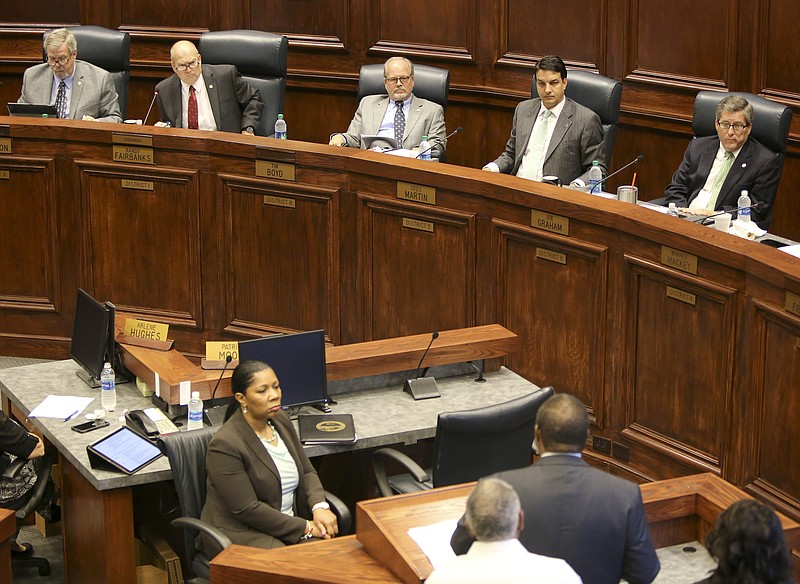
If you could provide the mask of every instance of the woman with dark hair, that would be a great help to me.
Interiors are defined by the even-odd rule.
[[[226,421],[210,442],[206,460],[207,472],[207,497],[201,516],[202,520],[220,529],[236,544],[267,548],[280,547],[315,537],[329,539],[338,533],[337,521],[325,499],[324,491],[317,474],[305,453],[289,417],[280,409],[281,389],[275,373],[268,364],[258,361],[242,361],[235,369],[231,379],[233,397],[226,413]],[[200,545],[211,557],[214,553],[213,545],[201,539]]]
[[[697,584],[786,584],[791,582],[791,555],[785,543],[783,531],[778,517],[769,507],[755,500],[747,499],[738,501],[726,509],[718,518],[714,528],[706,537],[706,547],[713,558],[718,561],[718,566],[709,577]]]

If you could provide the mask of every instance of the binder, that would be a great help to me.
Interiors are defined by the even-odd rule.
[[[302,443],[307,444],[355,443],[357,439],[352,414],[328,414],[326,415],[298,415],[299,434]]]

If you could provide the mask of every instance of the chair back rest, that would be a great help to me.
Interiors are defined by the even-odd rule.
[[[19,522],[29,516],[41,504],[42,500],[48,489],[48,484],[51,474],[52,466],[54,462],[55,453],[51,452],[46,452],[44,456],[37,461],[36,468],[37,481],[33,487],[33,491],[25,505],[16,511],[16,516]]]
[[[606,165],[610,164],[613,153],[617,132],[620,112],[622,89],[622,82],[604,76],[581,70],[569,70],[567,78],[567,85],[565,91],[567,97],[595,112],[600,118],[603,130],[604,142],[603,150]],[[532,81],[531,96],[534,98],[538,97],[535,75]]]
[[[450,70],[423,65],[414,65],[414,84],[413,95],[436,103],[446,110],[450,81]],[[384,64],[370,64],[361,66],[357,96],[359,103],[363,97],[370,95],[386,95],[387,93],[384,83]]]
[[[198,49],[205,64],[227,64],[234,65],[245,80],[255,89],[259,91],[264,105],[259,125],[254,134],[261,136],[270,136],[274,134],[274,127],[278,114],[284,113],[288,59],[288,37],[255,30],[227,30],[202,33]]]
[[[693,115],[692,128],[695,135],[699,137],[716,135],[716,108],[721,100],[731,95],[739,95],[748,101],[754,108],[753,122],[751,136],[763,145],[778,154],[783,155],[787,152],[788,136],[793,111],[789,107],[750,93],[734,92],[700,91],[696,96]]]
[[[539,407],[555,393],[552,387],[545,387],[525,396],[507,402],[473,410],[441,413],[438,418],[432,473],[433,486],[437,487],[473,481],[494,473],[527,466],[531,463],[535,421]]]
[[[81,26],[67,27],[76,38],[78,51],[78,59],[88,62],[109,72],[112,78],[118,97],[118,101],[123,119],[127,117],[130,75],[130,33],[108,29],[100,26],[87,25]],[[43,48],[43,56],[46,61],[46,53]],[[50,31],[44,34],[45,39]]]

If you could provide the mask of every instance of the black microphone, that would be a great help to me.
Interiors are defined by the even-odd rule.
[[[155,102],[159,94],[159,92],[158,91],[154,91],[153,97],[150,104],[145,118],[142,123],[143,125],[147,125],[147,121],[151,112]]]
[[[644,160],[645,159],[644,155],[640,155],[630,162],[607,176],[596,184],[592,186],[588,192],[592,194],[597,186],[600,186],[607,181],[607,180],[633,165]]]
[[[729,210],[724,210],[707,216],[703,216],[697,219],[692,220],[692,222],[704,224],[705,221],[724,214],[727,213],[738,213],[743,210],[749,209],[760,210],[763,205],[762,201],[758,201],[750,205],[737,208]]]
[[[437,141],[437,143],[445,142],[452,137],[457,134],[463,131],[463,127],[459,127],[444,138],[438,138],[436,137],[432,138],[432,141]],[[432,150],[435,144],[430,144],[432,145],[420,152],[413,158],[419,159],[422,155],[431,150]]]
[[[231,355],[227,355],[225,361],[223,368],[217,382],[213,389],[209,403],[212,405],[204,410],[204,422],[210,426],[217,424],[222,424],[224,420],[224,411],[226,407],[213,405],[216,392],[223,378],[226,369],[233,359]],[[213,422],[211,418],[214,418]]]
[[[431,339],[421,358],[416,371],[416,377],[410,380],[406,380],[404,384],[403,391],[410,394],[416,400],[441,397],[435,379],[431,377],[420,377],[421,366],[427,354],[433,343],[439,336],[438,330],[432,333]]]

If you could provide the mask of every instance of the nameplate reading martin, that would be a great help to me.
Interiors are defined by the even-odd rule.
[[[168,333],[169,325],[165,324],[129,318],[125,320],[124,331],[124,335],[129,337],[153,340],[158,341],[166,341]]]
[[[561,264],[566,265],[567,261],[567,255],[563,253],[536,247],[536,256],[537,258]]]
[[[696,295],[679,289],[671,286],[667,286],[666,291],[666,296],[693,306],[697,305],[696,304]]]
[[[256,160],[256,167],[255,172],[256,176],[267,178],[290,181],[296,181],[296,169],[294,164],[290,164],[263,160]]]
[[[152,136],[143,135],[112,133],[112,143],[116,144],[134,146],[152,147],[153,145]]]
[[[414,219],[404,217],[402,220],[402,226],[406,228],[432,233],[434,232],[434,226],[433,222],[431,222]]]
[[[116,162],[123,162],[141,164],[154,164],[154,150],[150,148],[120,145],[113,145],[113,160]]]
[[[786,294],[786,302],[785,307],[787,311],[797,316],[800,316],[800,296],[791,292],[787,291]]]
[[[567,236],[569,235],[569,218],[535,210],[531,210],[531,226],[543,230]]]
[[[206,343],[206,360],[213,361],[224,361],[230,356],[232,360],[239,360],[238,347],[238,341],[210,341]]]
[[[288,197],[283,197],[271,195],[263,195],[263,204],[273,206],[292,209],[296,208],[296,199]]]
[[[0,138],[0,154],[12,154],[12,143],[11,138]]]
[[[9,180],[10,178],[10,171],[6,170],[0,170],[0,180]]]
[[[126,179],[121,179],[121,187],[125,189],[142,190],[150,191],[154,191],[154,183],[151,181],[146,181]]]
[[[436,189],[433,187],[398,181],[397,184],[397,198],[399,199],[428,204],[432,205],[436,205]]]
[[[698,260],[697,256],[678,250],[666,246],[662,246],[661,251],[661,263],[679,270],[696,275],[697,273]]]

